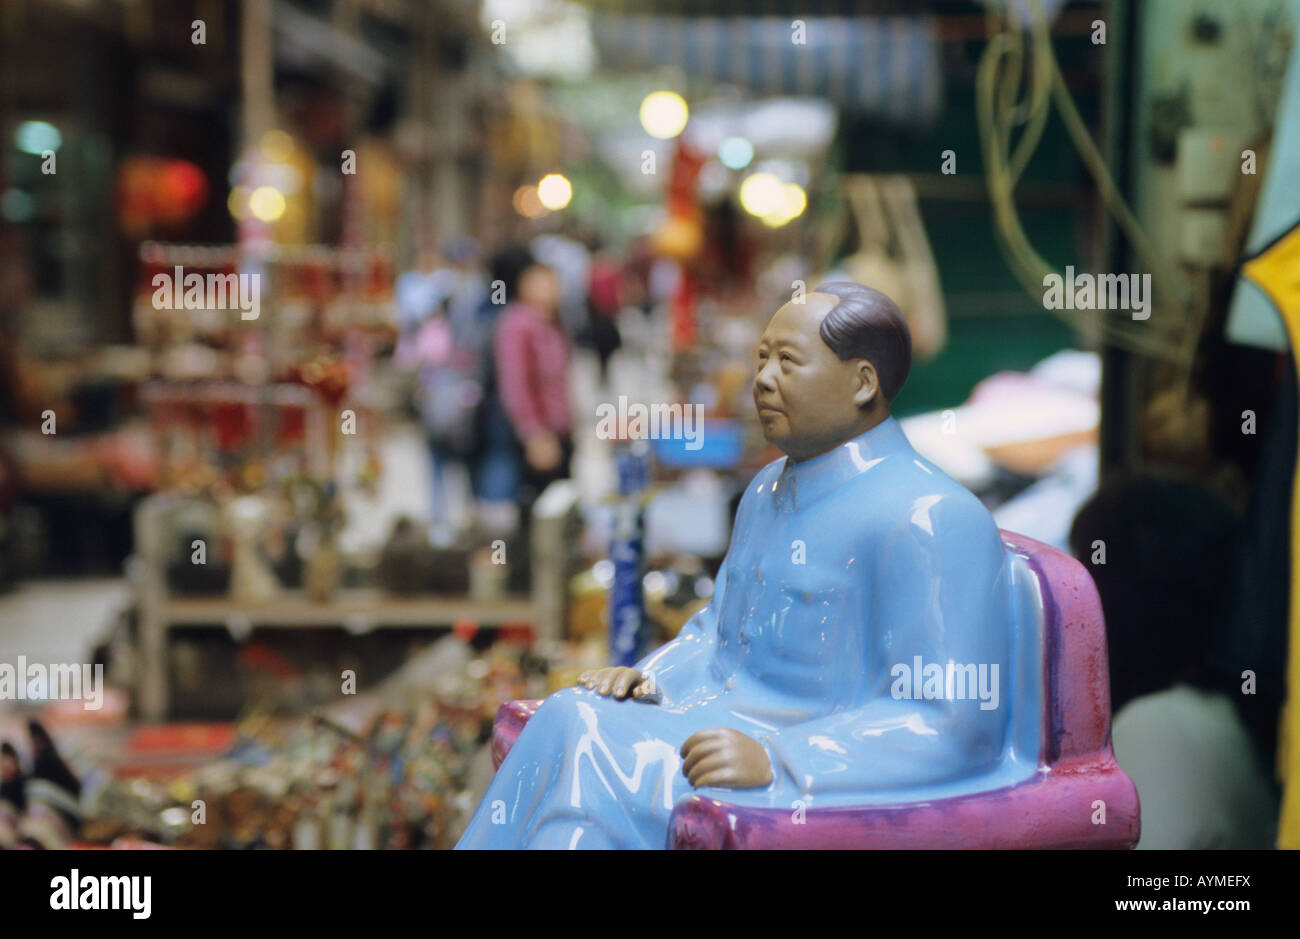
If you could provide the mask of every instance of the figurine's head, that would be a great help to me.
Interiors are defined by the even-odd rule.
[[[776,312],[760,338],[753,394],[765,438],[797,461],[824,453],[881,423],[889,416],[889,405],[905,382],[911,363],[911,337],[905,320],[895,303],[878,290],[847,282],[834,282],[820,286],[797,302],[791,300]]]

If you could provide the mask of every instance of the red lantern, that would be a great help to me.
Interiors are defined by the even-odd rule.
[[[202,208],[208,196],[208,183],[201,169],[191,162],[177,159],[165,160],[154,157],[130,157],[123,161],[117,172],[117,209],[122,226],[128,232],[140,234],[156,225],[176,225],[189,220]]]
[[[177,224],[188,220],[198,212],[206,201],[208,186],[202,170],[194,164],[184,160],[169,160],[161,167],[157,204],[157,219],[164,224]]]

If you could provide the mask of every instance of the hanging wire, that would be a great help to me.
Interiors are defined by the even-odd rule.
[[[1053,101],[1084,166],[1094,178],[1103,202],[1152,276],[1152,309],[1160,313],[1138,327],[1112,316],[1092,317],[1087,311],[1055,310],[1051,313],[1085,331],[1095,330],[1102,342],[1178,365],[1184,392],[1188,384],[1203,313],[1195,312],[1187,302],[1189,283],[1183,273],[1161,261],[1115,183],[1070,94],[1056,58],[1040,0],[1032,0],[1032,15],[1029,100],[1019,102],[1026,67],[1025,42],[1009,11],[1004,15],[989,7],[985,15],[990,37],[977,71],[976,109],[988,187],[994,212],[995,233],[1012,272],[1030,294],[1040,298],[1045,276],[1060,272],[1036,251],[1024,230],[1014,200],[1015,189],[1041,139]],[[1026,125],[1013,149],[1012,143],[1015,127]]]

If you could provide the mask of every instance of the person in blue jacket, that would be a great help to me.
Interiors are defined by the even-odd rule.
[[[752,393],[765,438],[788,455],[760,470],[742,496],[729,549],[710,602],[668,643],[631,668],[598,668],[544,701],[511,748],[457,846],[461,848],[663,848],[674,804],[693,793],[747,805],[791,808],[934,798],[1009,786],[1034,774],[1037,755],[1015,747],[1011,714],[1031,703],[1011,701],[1014,623],[1007,554],[992,518],[975,496],[916,454],[888,410],[911,366],[911,337],[898,307],[878,290],[833,282],[779,308],[760,338]]]

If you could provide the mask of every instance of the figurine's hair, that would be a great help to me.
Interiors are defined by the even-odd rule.
[[[835,296],[839,302],[825,315],[820,327],[820,337],[842,362],[859,357],[871,361],[877,372],[883,397],[892,402],[905,383],[911,364],[911,336],[905,318],[894,301],[880,291],[848,281],[837,281],[818,286],[814,292]]]

